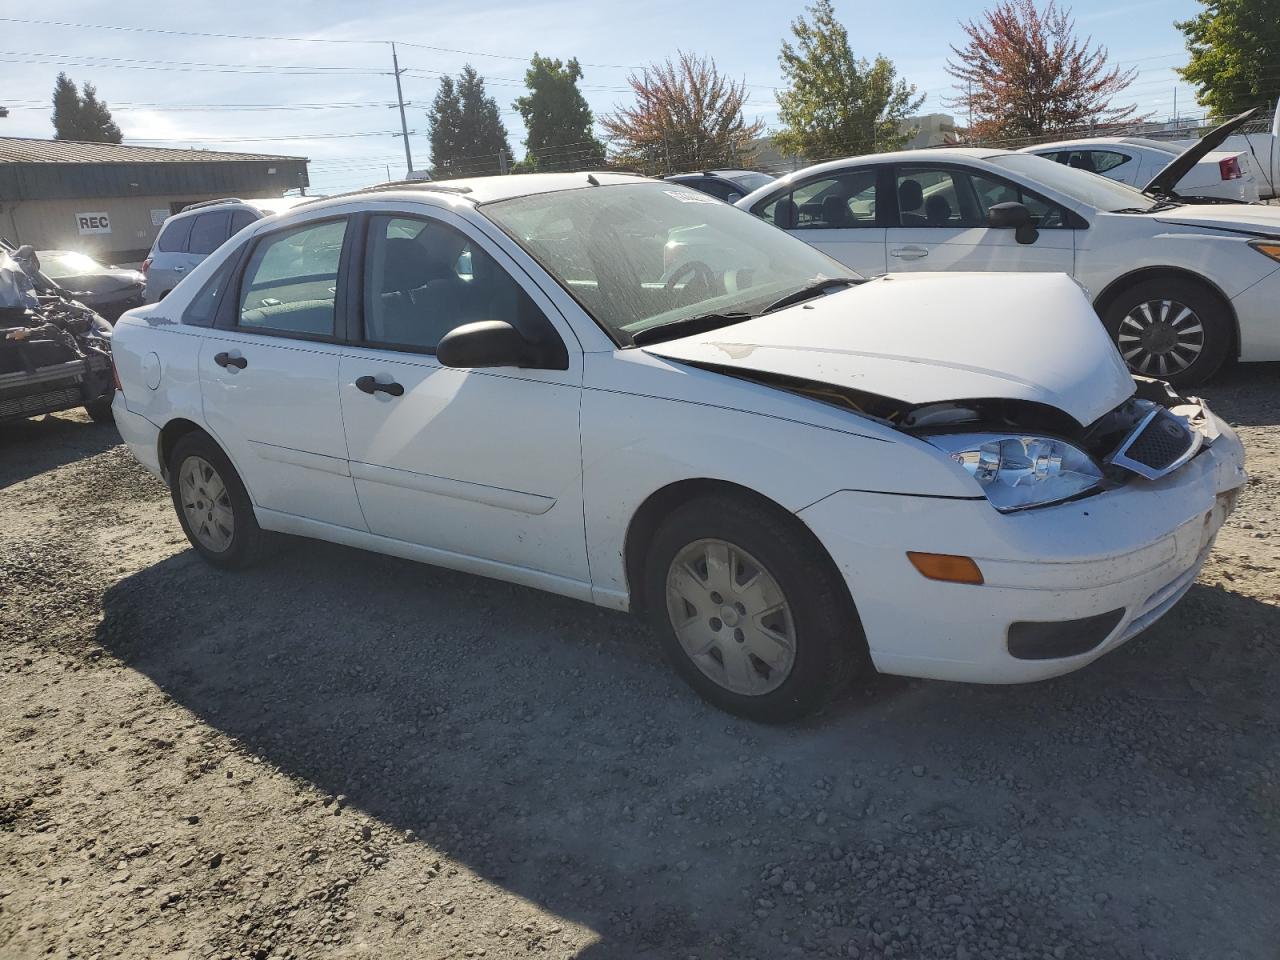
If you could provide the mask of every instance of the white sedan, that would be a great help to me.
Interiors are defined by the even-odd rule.
[[[1072,168],[1096,174],[1139,188],[1145,187],[1186,148],[1186,143],[1161,141],[1137,137],[1101,137],[1041,144],[1023,148],[1021,152],[1041,156]],[[1253,161],[1239,150],[1220,149],[1204,154],[1176,183],[1176,191],[1185,198],[1214,198],[1242,203],[1258,202],[1260,188]]]
[[[729,206],[683,187],[621,175],[552,174],[399,185],[307,204],[252,225],[194,270],[164,301],[128,312],[115,329],[116,422],[136,458],[169,483],[177,515],[194,548],[213,565],[238,568],[257,557],[271,532],[313,537],[480,574],[651,617],[678,672],[713,704],[761,720],[785,720],[811,709],[867,663],[892,674],[997,683],[1036,680],[1077,669],[1136,635],[1167,611],[1191,584],[1244,480],[1242,445],[1205,404],[1129,375],[1076,285],[1063,276],[903,276],[866,282],[816,250]],[[665,240],[702,229],[727,258],[756,266],[724,271],[695,260],[664,272]]]
[[[1132,370],[1184,386],[1203,382],[1233,356],[1245,361],[1280,361],[1280,208],[1237,204],[1193,204],[1146,194],[1131,187],[1033,155],[991,149],[955,148],[908,151],[838,160],[799,170],[744,198],[736,205],[794,234],[866,276],[919,271],[1054,271],[1074,277],[1083,287]]]

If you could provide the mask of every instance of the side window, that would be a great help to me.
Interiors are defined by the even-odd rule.
[[[821,178],[802,184],[757,209],[758,215],[784,229],[841,229],[876,226],[876,190],[877,173],[874,168]]]
[[[334,335],[335,299],[340,258],[347,224],[345,219],[304,225],[265,236],[255,247],[246,267],[240,293],[238,324],[241,329],[328,336]]]
[[[228,237],[230,214],[226,211],[199,214],[193,218],[188,250],[191,254],[209,254],[218,248]]]
[[[172,220],[163,228],[157,242],[158,250],[165,252],[186,252],[188,243],[195,217],[185,217],[176,220]]]
[[[205,327],[213,327],[218,309],[225,298],[226,289],[231,280],[238,254],[233,252],[205,284],[188,305],[181,318],[183,324]]]
[[[506,321],[531,340],[547,334],[549,322],[516,281],[496,261],[456,229],[438,221],[382,216],[371,218],[364,284],[364,340],[370,344],[432,353],[446,333],[463,324],[485,320]]]
[[[986,223],[986,211],[997,203],[1008,202],[1019,202],[1024,204],[1031,213],[1033,224],[1042,229],[1062,228],[1067,224],[1066,214],[1060,207],[1016,185],[971,173],[968,178],[976,195],[976,201],[982,224]]]
[[[1130,161],[1131,157],[1117,152],[1096,150],[1090,152],[1094,171],[1100,174],[1113,170]]]
[[[903,227],[971,227],[984,225],[985,217],[980,219],[968,187],[967,178],[963,172],[946,168],[899,168],[895,176],[900,222]]]
[[[230,235],[233,236],[245,227],[259,219],[252,212],[244,210],[237,210],[232,213],[230,229]]]

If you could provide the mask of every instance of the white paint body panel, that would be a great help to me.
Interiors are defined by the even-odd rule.
[[[990,160],[1009,151],[956,148],[924,150],[866,156],[828,162],[794,172],[741,199],[735,206],[748,210],[798,181],[843,170],[894,163],[912,164],[946,162],[1016,182],[1081,216],[1088,228],[1041,230],[1038,242],[1020,250],[1007,229],[888,228],[890,251],[916,245],[929,253],[915,260],[889,256],[889,270],[1009,272],[1045,268],[1050,262],[1079,281],[1095,300],[1128,276],[1146,268],[1172,268],[1202,279],[1230,300],[1239,328],[1239,358],[1244,361],[1280,361],[1280,264],[1250,248],[1247,242],[1260,236],[1280,237],[1280,207],[1256,205],[1187,205],[1154,214],[1123,214],[1103,211]],[[822,230],[795,230],[791,234],[842,260],[840,247],[825,243]],[[1065,254],[1069,243],[1074,247],[1074,265]],[[1023,253],[1045,244],[1044,254]]]
[[[690,480],[735,483],[806,522],[844,576],[859,607],[877,666],[896,673],[992,682],[1034,679],[1081,664],[1016,661],[1004,650],[1003,628],[1038,604],[1066,616],[1084,616],[1120,603],[1130,611],[1125,624],[1159,615],[1143,605],[1201,560],[1216,496],[1243,483],[1243,453],[1229,429],[1188,467],[1158,484],[1136,483],[1071,504],[1006,516],[994,511],[968,473],[941,451],[876,419],[732,375],[734,367],[847,385],[915,402],[1002,396],[1050,404],[1086,423],[1127,398],[1134,388],[1076,286],[1060,275],[916,275],[886,278],[727,329],[638,349],[618,349],[572,298],[464,197],[408,191],[320,202],[286,215],[285,223],[361,209],[427,213],[461,224],[515,276],[560,332],[570,357],[567,371],[443,368],[433,356],[183,326],[175,320],[227,252],[219,251],[165,302],[131,311],[116,326],[114,346],[123,389],[113,404],[121,434],[143,464],[161,475],[161,429],[181,419],[204,429],[220,443],[243,478],[263,528],[314,537],[532,586],[619,609],[632,605],[624,548],[635,513],[659,490]],[[933,584],[904,567],[906,550],[973,553],[992,571],[989,588]],[[404,395],[365,394],[353,385],[365,375],[402,384]],[[477,180],[477,194],[530,189],[528,179],[509,177],[492,187]],[[224,349],[249,359],[247,369],[230,373],[210,359]]]
[[[1181,195],[1215,197],[1241,203],[1253,203],[1260,199],[1260,186],[1255,164],[1246,149],[1218,149],[1207,154],[1179,180],[1175,188]],[[1104,137],[1042,144],[1024,148],[1020,152],[1044,156],[1069,150],[1093,150],[1122,155],[1128,160],[1097,174],[1141,189],[1148,183],[1185,148],[1180,142],[1170,142],[1166,149],[1129,142],[1124,138],[1108,138]],[[1220,162],[1235,158],[1242,174],[1239,178],[1227,180],[1221,178]]]

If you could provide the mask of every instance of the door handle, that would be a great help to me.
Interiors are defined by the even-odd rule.
[[[185,271],[185,266],[181,266],[179,265],[172,268],[175,272],[180,273]]]
[[[891,250],[890,254],[895,257],[902,259],[912,260],[927,257],[929,252],[927,248],[916,246],[909,246]]]
[[[220,352],[214,355],[214,362],[223,368],[232,367],[243,369],[247,366],[247,359],[242,356],[232,356],[226,352]]]
[[[383,392],[396,397],[401,396],[404,392],[403,386],[396,382],[381,383],[372,376],[367,375],[359,378],[355,381],[355,386],[364,393],[372,395],[377,392]]]

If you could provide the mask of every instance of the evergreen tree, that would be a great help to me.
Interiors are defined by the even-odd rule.
[[[892,61],[878,54],[873,63],[853,55],[846,28],[837,20],[830,0],[817,0],[807,8],[809,17],[799,16],[791,25],[795,44],[784,40],[778,61],[789,86],[777,95],[782,130],[773,137],[778,148],[785,153],[799,155],[812,161],[897,149],[913,136],[913,131],[903,128],[904,122],[921,104],[925,97],[916,95],[915,87],[898,78]]]
[[[55,140],[80,140],[80,94],[75,84],[64,72],[59,74],[56,80],[53,95],[53,108],[52,121],[55,132]]]
[[[114,121],[106,103],[98,99],[94,84],[84,83],[80,105],[80,117],[83,134],[80,139],[91,142],[119,143],[123,140],[120,128]]]
[[[495,174],[501,172],[502,164],[511,160],[511,151],[495,99],[486,95],[483,78],[469,65],[465,65],[456,82],[450,77],[443,77],[428,114],[429,132],[432,150],[432,177],[441,178]]]
[[[535,54],[524,78],[530,94],[517,99],[513,105],[520,113],[527,127],[526,156],[521,163],[521,170],[566,170],[598,167],[604,163],[604,147],[593,134],[593,114],[577,85],[583,73],[576,58],[565,62]]]
[[[52,120],[55,132],[55,139],[72,141],[118,143],[122,142],[122,132],[113,119],[106,103],[98,99],[95,87],[89,83],[85,83],[82,94],[71,79],[61,72],[56,79],[53,96],[53,109]]]
[[[447,75],[441,78],[439,87],[428,113],[429,138],[431,147],[432,177],[439,178],[450,176],[449,168],[462,154],[459,148],[461,121],[461,108],[453,78]]]

